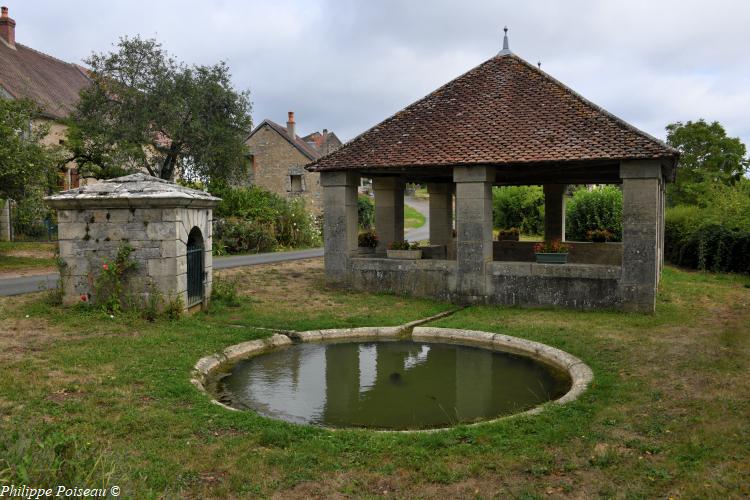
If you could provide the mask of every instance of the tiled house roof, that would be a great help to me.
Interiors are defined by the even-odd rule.
[[[29,98],[42,108],[44,116],[55,119],[67,117],[75,107],[78,101],[80,91],[91,83],[81,68],[75,64],[67,63],[17,43],[13,49],[6,43],[0,43],[0,87],[15,99]]]
[[[291,137],[287,130],[287,128],[268,119],[265,119],[250,133],[246,141],[265,125],[269,126],[284,138],[304,155],[312,161],[321,157],[321,155],[315,148],[311,146],[298,136]]]
[[[312,171],[376,168],[485,164],[500,165],[523,165],[553,162],[594,162],[636,159],[677,158],[677,152],[660,141],[628,124],[585,99],[558,81],[508,51],[488,60],[360,135],[336,151],[309,164],[307,168]]]

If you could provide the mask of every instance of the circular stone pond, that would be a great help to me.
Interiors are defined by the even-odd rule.
[[[562,403],[577,398],[591,379],[591,371],[577,358],[548,346],[499,334],[435,328],[415,328],[410,338],[402,339],[403,329],[395,328],[353,329],[292,333],[230,347],[222,353],[202,359],[196,366],[193,382],[213,396],[218,403],[233,409],[254,411],[264,416],[301,424],[309,424],[332,428],[369,428],[381,430],[414,430],[443,428],[462,423],[476,423],[527,411],[538,411],[541,404],[552,401]]]

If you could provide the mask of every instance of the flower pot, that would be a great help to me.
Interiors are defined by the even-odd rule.
[[[395,250],[387,249],[387,257],[393,259],[399,259],[418,260],[422,258],[422,250]]]
[[[537,263],[554,264],[563,264],[567,263],[568,253],[540,253],[536,252],[535,255]]]

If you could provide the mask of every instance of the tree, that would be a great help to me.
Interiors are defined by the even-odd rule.
[[[93,84],[83,91],[78,106],[72,117],[68,145],[85,171],[104,177],[117,175],[124,171],[144,170],[157,177],[172,180],[177,174],[188,180],[235,180],[246,170],[247,153],[244,141],[251,127],[249,92],[237,92],[232,86],[228,67],[222,62],[212,66],[188,66],[172,59],[155,39],[125,38],[119,40],[114,53],[94,54],[86,61]]]
[[[731,186],[742,178],[750,166],[750,160],[746,156],[746,148],[739,138],[728,137],[724,128],[719,122],[708,123],[701,119],[695,122],[689,121],[685,123],[678,122],[666,126],[668,144],[679,150],[681,154],[676,182],[669,186],[667,194],[668,203],[672,206],[682,204],[702,204],[710,203],[709,189],[716,184]]]
[[[56,151],[43,145],[40,141],[49,133],[49,127],[41,123],[35,123],[34,118],[38,116],[40,111],[36,105],[27,100],[9,100],[0,98],[0,198],[21,200],[33,193],[47,190],[56,184]]]

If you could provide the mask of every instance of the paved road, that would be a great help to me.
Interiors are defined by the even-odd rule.
[[[322,248],[310,249],[295,251],[219,257],[214,257],[213,264],[215,269],[221,269],[303,259],[320,257],[324,254]],[[59,278],[58,272],[48,274],[0,279],[0,296],[16,295],[44,290],[55,287]]]
[[[312,258],[323,256],[323,248],[315,248],[303,250],[286,252],[279,252],[234,256],[214,257],[213,263],[215,269],[222,269]],[[10,278],[0,278],[0,296],[9,296],[35,292],[56,287],[59,277],[58,273],[44,274]],[[420,212],[425,216],[425,224],[419,228],[413,229],[405,234],[406,239],[410,241],[417,241],[429,239],[428,220],[429,213],[427,201],[410,197],[406,197],[404,202]]]
[[[411,230],[405,233],[405,239],[408,241],[420,241],[429,239],[429,204],[427,200],[414,198],[414,197],[407,196],[404,203],[412,207],[425,216],[425,222],[423,226]]]

